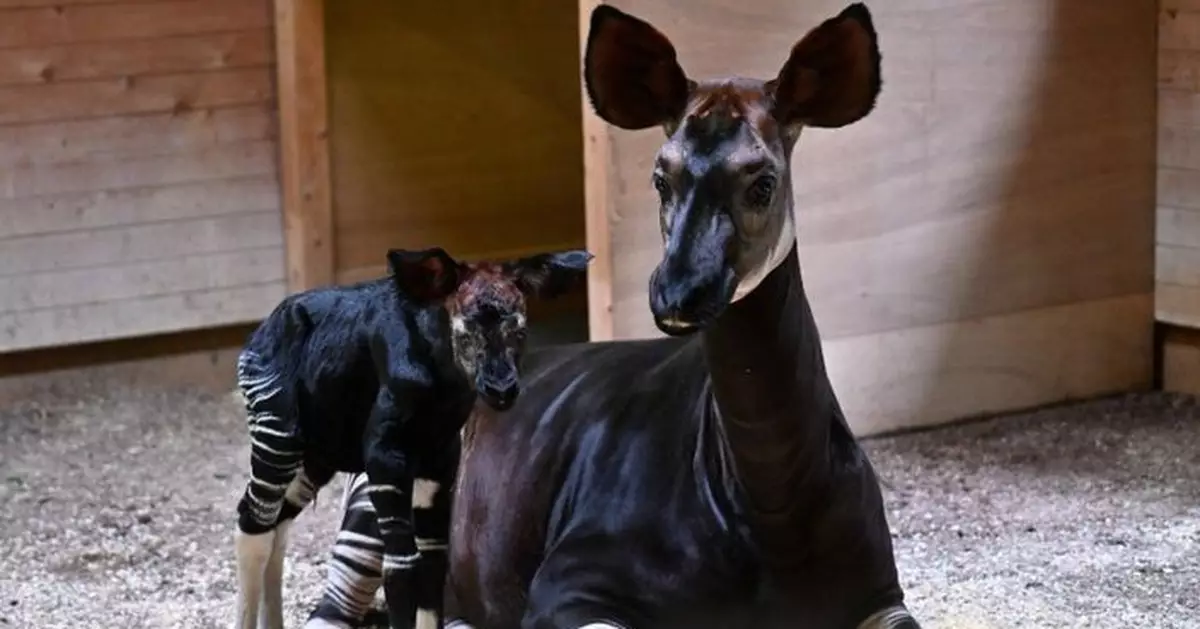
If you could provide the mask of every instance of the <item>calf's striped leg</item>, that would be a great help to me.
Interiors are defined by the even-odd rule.
[[[328,566],[322,598],[305,624],[305,629],[347,629],[364,625],[382,580],[383,545],[376,521],[376,512],[368,491],[369,484],[366,474],[356,474],[347,480],[346,489],[343,499],[343,517]]]
[[[417,463],[412,502],[416,546],[419,553],[415,573],[416,629],[441,629],[444,617],[444,595],[447,577],[448,560],[447,551],[451,522],[452,492],[459,462],[460,444],[456,439],[442,447],[423,450]]]
[[[288,488],[299,474],[303,458],[303,444],[296,431],[287,395],[276,373],[254,352],[245,350],[239,358],[238,382],[245,399],[250,439],[250,479],[237,507],[238,516],[235,549],[238,568],[237,629],[282,629],[282,619],[262,607],[265,581],[276,541],[277,529]]]

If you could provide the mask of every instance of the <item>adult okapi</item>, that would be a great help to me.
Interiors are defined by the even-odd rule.
[[[694,81],[684,75],[671,42],[650,24],[605,4],[591,14],[583,76],[595,112],[612,125],[629,130],[662,127],[667,135],[654,163],[652,182],[659,195],[664,254],[649,281],[649,302],[654,321],[669,338],[559,346],[531,352],[521,368],[526,391],[506,415],[479,412],[467,425],[454,503],[446,618],[480,629],[541,629],[699,627],[799,627],[815,629],[916,629],[919,625],[905,607],[877,477],[849,428],[826,373],[818,331],[801,281],[794,227],[790,157],[803,127],[842,128],[871,112],[881,87],[880,58],[870,12],[856,3],[800,38],[774,80],[740,78]]]

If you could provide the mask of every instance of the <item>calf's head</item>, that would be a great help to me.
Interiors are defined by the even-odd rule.
[[[879,52],[871,16],[866,6],[857,2],[814,28],[796,43],[776,77],[767,81],[740,77],[697,81],[686,76],[667,37],[646,22],[605,4],[592,11],[584,61],[584,84],[596,115],[618,128],[634,130],[660,126],[667,136],[654,161],[651,183],[657,192],[664,253],[649,282],[650,305],[657,327],[670,336],[691,333],[713,322],[729,304],[745,295],[790,254],[795,241],[790,164],[790,155],[803,127],[839,128],[861,119],[873,109],[881,86]]]
[[[449,315],[451,349],[457,367],[473,382],[477,392],[487,404],[499,411],[507,410],[514,402],[519,392],[518,370],[526,339],[526,297],[552,298],[563,292],[582,276],[592,255],[582,249],[540,254],[504,262],[485,261],[457,262],[439,247],[417,251],[394,250],[388,251],[388,262],[398,287],[409,299],[423,305],[441,305]]]

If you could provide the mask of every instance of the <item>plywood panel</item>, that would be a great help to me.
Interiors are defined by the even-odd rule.
[[[283,245],[278,178],[278,132],[275,118],[270,0],[43,2],[36,0],[0,1],[0,249],[0,352],[129,337],[251,321],[267,313],[283,292]]]
[[[1159,94],[1157,200],[1156,318],[1160,321],[1200,328],[1200,3],[1164,0],[1159,21],[1158,84]]]
[[[437,4],[398,3],[387,0],[341,0],[326,3],[331,159],[339,280],[383,271],[385,248],[440,245],[461,257],[503,256],[584,244],[577,4],[551,0],[531,0],[486,4],[456,0]]]
[[[886,418],[866,423],[893,426],[927,421],[918,406],[906,402],[886,411],[889,396],[945,397],[934,418],[1005,406],[1004,399],[1050,401],[1069,392],[1048,384],[1026,395],[1015,380],[998,377],[985,397],[963,388],[965,352],[1000,352],[1014,365],[1030,366],[1078,341],[1056,340],[1064,311],[1091,318],[1121,343],[1101,343],[1092,357],[1128,361],[1127,350],[1149,347],[1150,327],[1129,304],[1148,304],[1153,288],[1154,243],[1156,10],[1151,3],[1098,3],[1085,0],[897,0],[870,3],[881,41],[884,89],[876,111],[845,130],[807,130],[794,155],[797,227],[806,285],[833,363],[857,357],[835,370],[835,383],[849,408]],[[843,8],[844,2],[825,0],[800,4],[775,0],[739,5],[718,1],[621,0],[613,3],[659,25],[676,43],[684,70],[695,76],[744,75],[774,77],[792,44],[810,28]],[[611,267],[613,334],[617,339],[656,336],[646,298],[647,278],[661,255],[654,196],[647,174],[662,133],[656,129],[634,133],[610,129],[607,135],[608,169],[590,170],[607,180],[608,205],[588,212],[608,213],[611,256],[595,263]],[[1053,361],[1037,379],[1078,378],[1079,390],[1114,390],[1148,381],[1150,363],[1135,356],[1128,371],[1101,372]],[[889,383],[886,370],[908,369],[893,358],[878,367],[864,365],[889,354],[897,343],[929,358]],[[973,336],[986,322],[1003,321],[1007,332],[978,339]],[[1037,344],[1014,340],[1019,333],[1042,339]],[[842,358],[836,347],[860,347]],[[909,387],[883,396],[880,387]]]

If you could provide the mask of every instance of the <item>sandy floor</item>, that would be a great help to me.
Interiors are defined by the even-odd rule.
[[[901,570],[912,606],[929,628],[1200,628],[1200,410],[1191,398],[1141,394],[914,435],[866,442],[885,482]],[[20,407],[0,411],[0,626],[51,628],[180,628],[229,627],[234,589],[231,512],[246,473],[244,427],[233,398],[182,391],[141,392],[81,382],[69,392],[51,392]],[[290,627],[299,627],[318,596],[325,552],[335,530],[341,483],[337,482],[295,526],[285,594]]]

